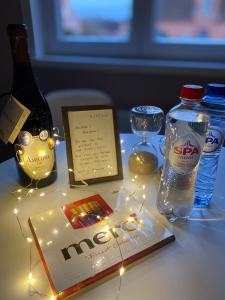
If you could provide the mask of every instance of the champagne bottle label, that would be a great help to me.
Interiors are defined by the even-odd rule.
[[[170,163],[173,168],[177,173],[182,174],[187,174],[189,173],[195,168],[199,161],[201,153],[201,148],[198,142],[193,135],[190,134],[180,138],[175,142],[171,149],[169,153],[169,157]]]
[[[54,139],[50,137],[47,130],[42,130],[38,136],[33,136],[27,131],[21,131],[18,137],[18,144],[16,145],[16,149],[17,157],[23,170],[31,179],[36,180],[40,180],[48,177],[50,174],[53,168],[55,160],[54,149]]]

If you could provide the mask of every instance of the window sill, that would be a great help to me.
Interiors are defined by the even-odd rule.
[[[159,74],[180,75],[200,75],[204,77],[213,76],[219,77],[225,75],[225,62],[205,62],[162,60],[141,59],[135,58],[111,58],[105,57],[75,56],[49,55],[45,55],[41,57],[37,57],[33,58],[33,65],[37,67],[50,68],[68,68],[72,69],[75,68],[93,70],[97,70],[126,72],[155,73]]]

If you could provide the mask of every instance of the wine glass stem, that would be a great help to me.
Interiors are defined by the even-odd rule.
[[[142,136],[141,140],[142,138],[142,143],[145,143],[146,144],[148,140],[148,137],[146,136]]]

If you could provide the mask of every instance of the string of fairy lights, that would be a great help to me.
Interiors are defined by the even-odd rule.
[[[19,217],[20,211],[17,206],[13,211],[17,221],[20,233],[25,241],[29,246],[29,271],[27,276],[28,290],[29,296],[38,295],[42,298],[46,298],[52,300],[60,299],[60,295],[49,295],[45,293],[39,291],[35,286],[35,279],[33,275],[32,266],[32,256],[33,238],[26,234],[25,233]],[[35,187],[31,187],[33,181],[31,178],[31,181],[26,187],[17,189],[18,190],[11,192],[17,199],[19,203],[28,197],[37,196],[42,197],[46,197],[47,193],[52,193],[52,191],[45,192],[41,192],[38,187],[38,181]],[[145,188],[147,187],[143,184],[141,188],[143,193],[142,198],[138,211],[135,212],[129,211],[129,215],[126,222],[137,222],[139,227],[143,226],[144,222],[141,218],[138,217],[142,210],[146,199]],[[119,276],[119,282],[118,289],[116,295],[115,300],[118,300],[120,296],[122,285],[122,277],[125,272],[125,267],[123,255],[121,247],[117,236],[115,239],[119,253],[121,264],[118,272]],[[114,233],[116,229],[113,224],[110,224],[110,219],[108,216],[102,217],[93,213],[89,214],[90,216],[94,217],[104,224],[105,224],[104,230],[109,234],[110,227]],[[93,192],[98,195],[98,192],[86,188],[88,185],[85,180],[83,180],[78,172],[70,168],[64,171],[74,173],[79,177],[82,184],[80,185],[74,185],[71,187],[79,187],[79,190],[84,191]],[[56,145],[60,145],[60,141],[64,139],[63,137],[59,135],[59,130],[55,127],[53,133]],[[133,192],[128,192],[124,200],[129,201],[131,197],[134,197],[135,191]],[[61,194],[63,197],[67,197],[67,193],[61,189]],[[133,183],[138,177],[138,175],[134,175],[134,176],[131,180]],[[84,217],[87,212],[81,212],[79,216]],[[20,164],[23,163],[16,153],[16,156]],[[48,241],[46,244],[47,246],[51,245],[52,241]],[[47,176],[52,172],[56,172],[53,170],[45,174]],[[118,191],[112,191],[112,194],[120,192]],[[121,152],[125,154],[125,149],[122,149]],[[121,138],[121,146],[124,142]],[[58,230],[55,230],[55,234],[58,234]],[[39,241],[40,244],[43,241]]]

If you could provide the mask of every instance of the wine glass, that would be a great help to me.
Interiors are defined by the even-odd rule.
[[[156,172],[158,168],[158,159],[157,150],[150,140],[154,135],[158,134],[161,129],[163,123],[164,117],[164,113],[162,109],[158,107],[154,106],[138,106],[132,108],[130,114],[130,120],[131,126],[133,133],[139,137],[141,141],[134,145],[128,162],[130,170],[138,174],[151,174]]]

